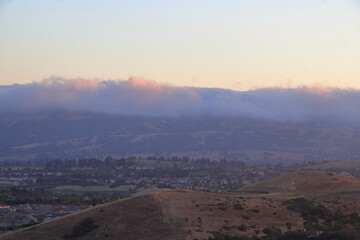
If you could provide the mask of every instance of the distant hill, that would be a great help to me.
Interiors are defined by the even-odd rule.
[[[308,170],[321,171],[326,171],[342,173],[343,172],[352,172],[357,173],[353,175],[358,175],[358,172],[360,172],[360,160],[346,161],[341,161],[338,160],[334,161],[328,161],[316,163],[311,163],[307,165],[302,165],[298,167],[299,171],[303,170],[310,171]]]
[[[283,232],[307,229],[308,231],[320,228],[324,231],[335,232],[349,231],[355,234],[359,230],[355,227],[360,223],[359,193],[360,179],[343,175],[325,172],[297,172],[283,175],[274,179],[253,184],[240,189],[249,193],[210,193],[182,190],[167,191],[157,192],[121,200],[99,206],[46,223],[31,227],[0,237],[1,240],[15,240],[46,239],[50,240],[71,239],[93,240],[98,239],[151,239],[155,240],[186,239],[205,239],[216,236],[225,236],[258,235],[271,234],[272,229]],[[258,193],[261,191],[268,191],[269,193]],[[335,237],[325,239],[340,239]]]
[[[332,195],[340,195],[345,193],[360,194],[360,178],[330,172],[310,171],[298,172],[288,173],[272,179],[266,180],[245,186],[239,189],[239,191],[250,193],[263,193],[283,195],[289,194],[288,195],[300,197],[322,197]]]
[[[0,160],[15,160],[92,157],[142,155],[177,155],[197,158],[206,157],[216,160],[222,158],[244,161],[250,163],[290,163],[315,160],[332,159],[354,160],[360,157],[360,129],[353,126],[344,126],[340,124],[320,122],[305,122],[301,123],[287,122],[281,122],[243,118],[212,117],[208,116],[198,117],[149,117],[112,115],[70,112],[46,112],[34,114],[9,114],[0,116]]]

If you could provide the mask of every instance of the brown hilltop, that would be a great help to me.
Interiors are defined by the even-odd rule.
[[[330,172],[310,171],[304,172],[296,172],[284,174],[280,176],[245,186],[238,190],[242,192],[255,193],[263,193],[284,195],[286,194],[307,197],[318,197],[330,195],[335,195],[343,193],[345,194],[350,192],[356,194],[360,191],[360,178]]]
[[[77,226],[82,221],[87,218],[91,218],[98,227],[81,237],[71,238],[70,239],[94,240],[103,239],[144,239],[144,235],[148,240],[163,239],[183,239],[184,233],[179,232],[182,228],[170,221],[165,214],[159,199],[154,194],[148,194],[142,196],[134,197],[120,200],[89,209],[49,222],[22,229],[13,233],[7,234],[1,237],[2,240],[56,240],[65,239],[64,234],[71,234],[74,226]]]
[[[255,234],[255,230],[259,231],[269,225],[285,229],[284,223],[292,221],[295,227],[301,228],[302,220],[297,214],[290,211],[278,201],[270,199],[264,199],[257,196],[248,197],[237,194],[209,193],[182,190],[175,191],[163,191],[117,201],[90,209],[49,222],[24,229],[0,237],[1,240],[36,240],[40,239],[55,240],[61,240],[65,234],[71,233],[73,228],[86,218],[91,218],[99,227],[79,238],[70,238],[75,240],[124,239],[138,240],[147,239],[151,240],[202,239],[207,239],[215,233],[225,231],[229,234]],[[244,232],[235,229],[242,224],[257,226]],[[239,204],[243,209],[236,209]],[[277,212],[276,217],[273,212]],[[228,227],[232,229],[223,229]]]
[[[75,226],[85,219],[90,218],[94,220],[94,224],[100,226],[80,237],[72,238],[77,240],[120,239],[147,239],[151,240],[164,239],[206,239],[216,233],[232,235],[250,235],[259,234],[263,228],[275,226],[283,231],[287,231],[286,223],[292,223],[292,229],[302,229],[304,220],[299,213],[288,209],[284,201],[302,196],[326,207],[331,211],[340,210],[347,214],[358,211],[357,207],[360,196],[360,179],[353,177],[325,172],[295,172],[243,187],[239,190],[247,193],[209,193],[185,190],[163,191],[120,200],[99,206],[46,223],[27,228],[0,237],[1,240],[15,240],[19,239],[30,240],[46,239],[53,240],[63,239],[64,234],[70,234]],[[241,225],[247,226],[247,230],[239,230]],[[254,192],[269,192],[269,194],[259,193]]]

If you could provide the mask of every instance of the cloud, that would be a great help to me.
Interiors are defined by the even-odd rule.
[[[308,121],[318,119],[354,122],[360,121],[360,89],[350,89],[332,88],[320,85],[304,86],[295,88],[273,87],[263,88],[246,91],[235,91],[223,89],[183,87],[178,87],[136,77],[123,81],[88,79],[66,79],[53,77],[42,81],[20,85],[0,86],[0,112],[32,112],[50,110],[64,110],[87,111],[98,113],[155,116],[189,116],[206,115],[235,117],[239,116],[280,121]]]
[[[126,81],[100,81],[93,79],[66,79],[54,77],[38,82],[21,85],[4,86],[0,87],[0,112],[26,112],[50,110],[75,110],[117,114],[150,115],[174,115],[187,114],[188,109],[191,109],[191,105],[196,101],[197,95],[192,88],[181,88],[146,80],[138,77],[133,77]]]

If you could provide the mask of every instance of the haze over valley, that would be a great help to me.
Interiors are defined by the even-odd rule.
[[[358,145],[360,108],[357,104],[360,92],[355,89],[324,88],[320,86],[284,89],[280,88],[267,88],[241,92],[221,89],[178,87],[138,78],[132,78],[126,81],[100,81],[81,79],[61,79],[55,78],[36,83],[6,86],[1,87],[0,136],[0,160],[13,160],[63,158],[74,158],[95,156],[104,158],[108,155],[117,156],[144,155],[179,155],[193,157],[206,157],[216,161],[222,158],[243,161],[250,164],[262,163],[287,164],[318,160],[356,160],[359,154]]]
[[[253,0],[249,1],[177,0],[168,1],[150,0],[127,1],[109,0],[0,0],[0,240],[329,240],[360,240],[360,0]]]

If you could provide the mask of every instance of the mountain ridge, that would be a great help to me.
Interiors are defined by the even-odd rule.
[[[111,115],[71,112],[47,112],[42,114],[8,115],[0,115],[0,161],[15,160],[71,158],[118,156],[178,155],[194,158],[209,158],[213,160],[224,158],[231,160],[243,161],[250,164],[265,163],[273,163],[290,164],[298,162],[328,159],[356,160],[360,152],[358,148],[360,131],[357,127],[337,125],[331,123],[315,122],[300,123],[271,121],[243,118],[213,117],[209,116],[197,117],[148,117]]]

